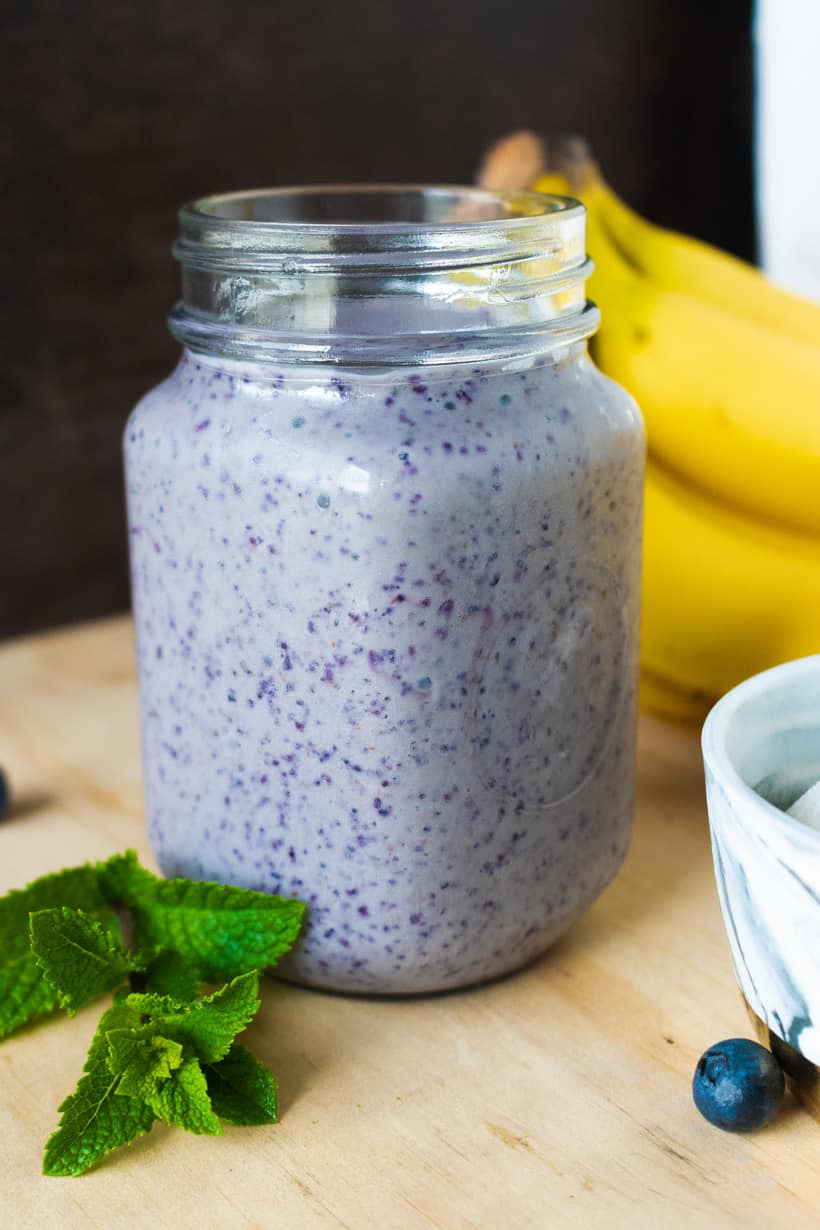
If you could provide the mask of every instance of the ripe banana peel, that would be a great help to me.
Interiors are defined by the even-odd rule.
[[[758,270],[699,241],[651,225],[622,203],[586,160],[586,182],[551,173],[535,181],[538,191],[579,196],[588,208],[588,248],[596,266],[589,295],[601,307],[602,323],[592,348],[599,367],[633,393],[646,419],[649,453],[646,478],[641,697],[644,708],[683,721],[698,721],[717,697],[745,677],[784,660],[820,651],[820,307],[772,286]]]
[[[788,659],[816,652],[820,638],[820,540],[774,527],[711,500],[691,482],[662,467],[650,454],[646,472],[643,588],[642,665],[647,677],[643,695],[648,706],[682,717],[699,718],[711,701],[748,675]],[[667,694],[652,703],[651,685]],[[676,693],[680,707],[676,709],[671,700]]]
[[[628,260],[663,288],[683,290],[697,299],[723,309],[787,337],[820,347],[820,305],[778,288],[756,267],[694,238],[653,225],[629,208],[606,184],[600,181],[590,186],[587,193],[594,201],[595,213],[603,219],[615,242]]]
[[[692,296],[684,289],[665,289],[627,263],[610,240],[603,217],[590,213],[589,246],[597,265],[588,288],[601,310],[603,324],[594,347],[601,369],[632,392],[644,412],[651,451],[660,461],[712,495],[759,518],[803,532],[820,532],[820,349]]]

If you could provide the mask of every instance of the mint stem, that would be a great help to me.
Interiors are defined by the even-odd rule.
[[[112,903],[112,909],[116,917],[121,935],[122,947],[131,954],[135,951],[134,936],[134,927],[132,913],[121,901]],[[129,985],[132,993],[142,993],[146,991],[147,983],[146,974],[142,971],[133,970],[129,974]]]
[[[126,952],[132,953],[134,950],[134,931],[133,920],[131,912],[122,902],[117,901],[112,903],[111,907],[116,917],[119,927],[121,935],[121,943]]]

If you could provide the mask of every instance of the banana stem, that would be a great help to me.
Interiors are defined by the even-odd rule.
[[[556,140],[549,164],[567,179],[574,193],[582,195],[602,185],[603,181],[598,164],[587,141],[580,136],[569,135]]]
[[[528,130],[522,130],[508,135],[493,144],[486,152],[476,175],[476,181],[479,186],[493,189],[516,190],[528,189],[544,172],[547,162],[545,142],[542,137]]]
[[[567,180],[572,191],[581,195],[601,186],[603,181],[598,164],[592,154],[589,144],[580,136],[566,135],[547,143],[543,137],[529,130],[520,130],[503,137],[488,148],[476,175],[476,182],[481,186],[498,189],[519,190],[530,188],[540,177],[555,172]]]

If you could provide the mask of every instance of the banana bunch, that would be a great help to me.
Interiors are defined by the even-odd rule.
[[[564,153],[559,173],[534,177],[536,190],[580,197],[588,209],[588,248],[595,264],[589,295],[601,307],[601,326],[592,346],[599,367],[634,395],[646,419],[649,452],[646,481],[642,648],[642,700],[646,708],[685,720],[698,720],[717,697],[747,676],[776,663],[820,650],[820,307],[772,286],[756,268],[694,239],[656,227],[629,209],[603,180],[587,153],[576,145]],[[498,160],[502,145],[490,152]]]

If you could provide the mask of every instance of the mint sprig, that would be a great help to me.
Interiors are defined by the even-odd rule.
[[[0,899],[0,1037],[60,1006],[71,1015],[91,999],[113,990],[115,1003],[103,1013],[76,1090],[62,1103],[59,1127],[47,1143],[43,1169],[47,1175],[79,1175],[114,1149],[149,1131],[157,1118],[200,1134],[222,1134],[222,1122],[245,1125],[271,1123],[277,1120],[277,1085],[272,1073],[234,1038],[246,1028],[259,1008],[259,972],[273,965],[296,942],[306,909],[301,902],[218,884],[182,879],[163,881],[141,866],[132,850],[109,860],[51,875]],[[205,985],[224,984],[209,994]]]

